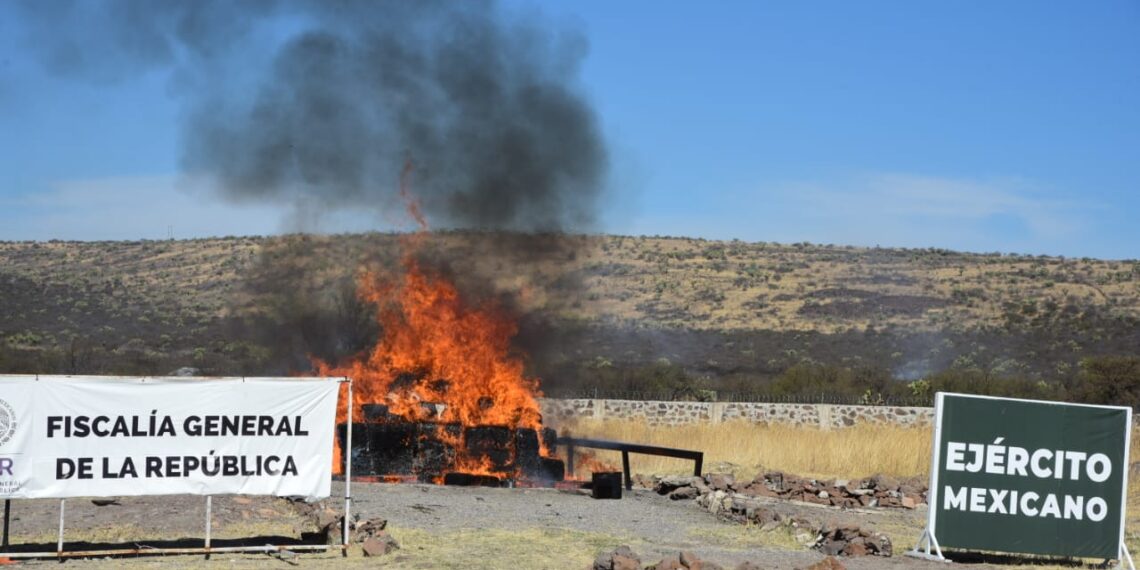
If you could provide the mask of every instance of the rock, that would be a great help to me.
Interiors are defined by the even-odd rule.
[[[847,544],[842,551],[842,554],[846,556],[866,556],[869,552],[867,546],[861,540],[857,542],[853,541]]]
[[[833,556],[827,556],[826,558],[803,569],[804,570],[845,570],[846,567],[837,559]]]
[[[685,570],[686,566],[681,562],[678,555],[671,555],[662,559],[651,567],[654,570]]]
[[[696,488],[699,494],[705,494],[711,492],[713,489],[706,484],[703,478],[699,477],[692,477],[692,486]]]
[[[759,496],[775,498],[780,496],[763,484],[752,483],[737,492],[750,496]]]
[[[900,500],[902,507],[909,509],[916,509],[916,501],[911,497],[907,496],[903,496]]]
[[[653,487],[655,492],[662,495],[666,495],[678,488],[691,486],[693,477],[668,476],[661,479]]]
[[[599,554],[596,558],[593,566],[593,570],[641,570],[640,557],[626,545],[622,545],[610,552]]]
[[[846,546],[846,543],[840,540],[832,539],[827,539],[820,546],[820,551],[827,555],[837,555],[841,553]]]
[[[386,529],[387,523],[387,519],[375,518],[364,521],[355,525],[354,542],[363,542],[369,538],[383,534],[387,534],[382,532]]]
[[[364,552],[365,556],[381,556],[389,553],[399,548],[398,542],[386,532],[380,531],[379,533],[366,539],[362,544],[362,548]]]
[[[762,481],[753,481],[764,483],[770,489],[777,492],[785,491],[784,480],[784,474],[781,472],[772,472],[764,474]]]
[[[640,560],[619,555],[615,555],[612,559],[612,563],[611,570],[641,570],[641,565]]]
[[[707,509],[714,514],[718,513],[724,508],[723,504],[724,500],[728,495],[725,491],[717,490],[703,497],[708,498]]]
[[[889,537],[880,533],[871,533],[865,539],[865,543],[872,553],[879,556],[890,557],[893,553],[893,548]]]
[[[818,498],[823,499],[829,499],[831,495],[825,490],[823,490],[818,493]]]
[[[734,476],[730,473],[710,473],[705,476],[708,486],[715,490],[727,491],[731,489],[735,483]]]
[[[690,570],[702,570],[703,566],[702,562],[693,552],[683,551],[679,555],[679,560],[684,567]]]
[[[880,474],[872,477],[870,482],[872,487],[878,491],[885,491],[898,490],[899,484],[898,480],[892,477]]]
[[[673,500],[688,500],[696,498],[699,494],[697,489],[693,487],[681,487],[674,490],[668,494],[668,497]]]

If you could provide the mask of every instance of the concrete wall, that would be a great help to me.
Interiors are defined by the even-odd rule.
[[[755,423],[773,423],[829,429],[846,427],[864,423],[885,423],[906,426],[930,426],[933,420],[933,408],[815,404],[790,404],[766,403],[645,401],[585,399],[547,399],[539,399],[542,410],[548,424],[556,425],[561,421],[578,418],[642,420],[651,425],[679,425],[705,422],[714,423],[740,420]]]

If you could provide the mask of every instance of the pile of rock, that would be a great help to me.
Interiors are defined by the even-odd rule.
[[[378,518],[368,520],[354,525],[353,542],[361,544],[364,556],[382,556],[400,548],[398,543],[386,530],[387,520]]]
[[[627,546],[620,546],[612,551],[599,554],[594,563],[588,570],[724,570],[724,567],[716,563],[699,559],[696,555],[690,552],[681,552],[664,557],[656,563],[644,567],[640,556]],[[822,560],[803,569],[804,570],[844,570],[845,566],[830,554]],[[751,561],[744,561],[737,565],[733,570],[760,570],[769,566],[762,566]]]
[[[820,529],[815,548],[827,555],[861,556],[872,555],[890,557],[893,552],[892,543],[886,535],[853,525],[825,525]]]
[[[702,477],[672,477],[656,478],[653,487],[657,492],[678,500],[694,499],[719,490],[727,495],[736,494],[754,497],[768,497],[848,508],[867,507],[905,508],[912,509],[926,502],[926,486],[919,480],[900,480],[880,474],[866,479],[848,480],[838,479],[818,480],[798,477],[780,472],[761,473],[748,482],[736,481],[732,474],[709,473]]]
[[[664,557],[656,563],[644,566],[640,556],[627,546],[621,546],[612,551],[599,554],[591,568],[593,570],[644,570],[696,570],[723,570],[722,566],[712,562],[702,560],[690,552],[681,552]]]
[[[753,491],[759,485],[766,487],[765,481],[785,479],[772,476],[777,474],[770,473],[759,476],[745,485],[738,485],[731,474],[708,474],[703,477],[661,477],[654,486],[655,491],[676,500],[694,500],[698,505],[723,518],[754,524],[763,532],[784,528],[801,544],[819,550],[825,554],[853,556],[874,555],[888,557],[893,554],[890,539],[881,533],[855,526],[820,523],[801,516],[784,516],[774,508],[770,501],[762,497],[781,497],[777,494],[769,495]],[[870,485],[889,484],[872,477]],[[857,496],[870,496],[879,492],[876,487],[870,487],[871,493]],[[806,488],[807,481],[797,480],[802,488]],[[828,488],[834,488],[834,482],[829,482]],[[851,490],[862,490],[852,485]],[[896,486],[894,492],[902,494]]]

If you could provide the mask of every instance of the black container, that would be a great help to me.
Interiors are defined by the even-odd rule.
[[[467,428],[464,432],[465,447],[468,454],[474,457],[487,457],[490,461],[492,470],[506,472],[513,470],[513,449],[514,437],[511,429],[503,426],[478,426]]]
[[[353,447],[351,455],[353,475],[371,475],[375,473],[374,457],[368,448],[370,426],[366,424],[353,424]],[[346,424],[338,424],[336,428],[337,437],[342,451],[341,462],[342,473],[343,473],[348,459],[348,454],[343,451],[347,449],[346,434]]]
[[[509,481],[505,478],[501,479],[495,476],[452,472],[444,474],[444,485],[467,486],[500,487],[505,487],[509,485]]]
[[[420,423],[418,427],[418,432],[413,459],[413,469],[420,481],[427,482],[433,481],[454,465],[455,457],[455,450],[439,438],[442,426],[430,423]]]
[[[540,470],[537,478],[546,481],[564,481],[566,473],[564,460],[553,458],[542,457],[540,460]]]
[[[515,465],[527,477],[538,477],[541,470],[540,444],[538,434],[535,430],[527,428],[518,428],[515,432]]]
[[[419,431],[416,424],[408,423],[383,423],[379,424],[368,424],[371,428],[368,439],[368,451],[372,455],[375,469],[377,474],[386,474],[405,475],[412,474]]]
[[[622,472],[597,472],[592,474],[592,497],[596,499],[622,499]]]
[[[541,430],[541,440],[551,452],[553,452],[557,441],[557,433],[555,429],[547,427]]]

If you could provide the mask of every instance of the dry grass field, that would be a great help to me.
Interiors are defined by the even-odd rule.
[[[823,430],[782,425],[733,422],[676,426],[649,426],[640,421],[579,419],[560,427],[574,436],[606,439],[699,450],[705,452],[705,471],[733,472],[738,478],[749,478],[770,469],[816,478],[858,478],[881,474],[904,478],[929,476],[932,429],[863,424],[843,429]],[[690,461],[632,454],[631,471],[643,474],[685,474],[691,467]],[[1131,477],[1129,498],[1140,518],[1140,477]],[[1134,464],[1140,464],[1140,429],[1136,429],[1131,440],[1130,457]],[[596,456],[598,460],[620,466],[620,453],[598,450]]]
[[[739,478],[751,478],[762,471],[775,470],[817,478],[854,478],[883,474],[899,477],[925,477],[929,471],[931,432],[929,428],[903,428],[894,426],[860,425],[845,429],[826,431],[773,424],[756,424],[744,422],[729,422],[717,424],[695,424],[671,427],[652,427],[636,421],[581,419],[562,427],[572,435],[699,450],[705,452],[705,471],[731,471]],[[691,470],[691,461],[633,454],[630,460],[633,472],[645,474],[680,474]],[[620,452],[597,451],[597,458],[612,465],[621,465]]]

